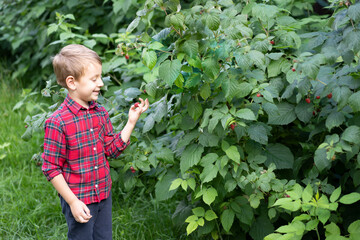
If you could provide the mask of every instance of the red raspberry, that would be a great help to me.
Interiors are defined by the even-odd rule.
[[[331,99],[332,97],[332,93],[329,93],[327,96],[328,99]]]
[[[276,43],[272,40],[271,39],[270,44],[274,45]]]
[[[139,103],[137,102],[134,104],[135,108],[139,107]]]
[[[129,55],[127,54],[126,53],[125,57],[128,61],[129,58]]]
[[[258,97],[260,97],[263,96],[259,93],[258,92],[256,96]]]
[[[316,99],[320,99],[320,96],[316,96]]]
[[[310,98],[307,98],[304,100],[308,103],[310,103],[311,102]]]
[[[231,123],[230,128],[234,131],[236,125],[234,124],[232,124]]]
[[[294,72],[297,70],[294,68],[290,69]]]
[[[312,112],[315,117],[316,113],[316,112],[314,111]]]
[[[131,165],[130,169],[132,173],[135,173],[136,171],[134,167],[132,166]]]

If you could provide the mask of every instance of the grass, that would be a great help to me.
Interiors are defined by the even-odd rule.
[[[33,154],[40,151],[43,140],[43,133],[36,133],[29,142],[22,141],[21,136],[25,130],[24,125],[24,120],[27,114],[25,108],[18,111],[12,111],[13,106],[21,99],[21,89],[18,82],[10,83],[9,74],[0,67],[1,84],[0,89],[0,121],[0,156],[5,154],[4,158],[0,157],[0,239],[66,239],[67,227],[64,216],[62,214],[59,199],[53,187],[46,179],[36,162],[30,160]],[[173,227],[171,220],[171,213],[175,207],[176,202],[160,203],[147,196],[136,195],[132,196],[117,191],[113,196],[113,239],[186,239],[183,229],[180,233]],[[9,146],[1,148],[7,142]]]

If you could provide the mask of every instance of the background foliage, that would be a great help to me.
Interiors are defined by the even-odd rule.
[[[145,1],[106,1],[102,4],[74,2],[72,6],[57,3],[44,10],[31,10],[33,26],[39,26],[39,16],[50,15],[42,20],[42,35],[44,40],[29,38],[17,45],[18,34],[32,34],[35,30],[26,32],[11,28],[11,37],[3,38],[1,46],[11,45],[14,56],[23,52],[16,62],[15,78],[34,73],[33,68],[41,61],[43,72],[35,75],[38,86],[43,79],[47,80],[40,93],[48,99],[39,101],[40,95],[36,90],[29,91],[13,109],[26,108],[30,114],[25,121],[28,126],[23,136],[24,140],[30,139],[34,131],[42,131],[43,122],[65,97],[66,91],[56,86],[51,72],[49,56],[68,43],[80,43],[97,51],[102,58],[105,87],[99,100],[108,110],[113,124],[120,130],[126,120],[128,106],[139,97],[150,99],[151,107],[138,123],[132,137],[132,143],[119,160],[110,160],[112,177],[118,187],[127,191],[139,190],[141,194],[155,194],[157,201],[172,199],[180,202],[173,215],[173,224],[184,227],[187,234],[221,239],[234,237],[248,239],[357,239],[360,231],[358,208],[360,176],[359,143],[359,98],[360,4],[353,1],[328,1],[329,15],[318,15],[313,11],[314,1],[309,0],[295,1],[175,1],[149,0]],[[9,2],[2,7],[2,22],[25,13],[9,11],[20,7]],[[101,20],[90,22],[88,17],[75,15],[86,10]],[[25,44],[34,44],[34,39],[38,43],[37,48],[46,50],[35,52]],[[125,18],[123,12],[128,12],[129,18]],[[36,153],[33,158],[42,161]]]

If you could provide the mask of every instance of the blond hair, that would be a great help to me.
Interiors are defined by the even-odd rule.
[[[102,64],[100,58],[96,52],[82,45],[76,44],[73,44],[63,47],[59,53],[53,57],[52,62],[54,71],[58,84],[63,87],[67,88],[66,81],[67,76],[74,76],[75,80],[79,80],[85,73],[86,68],[89,63],[93,63]]]

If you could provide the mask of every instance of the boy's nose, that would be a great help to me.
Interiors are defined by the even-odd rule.
[[[102,78],[100,77],[98,81],[98,87],[103,87],[104,85]]]

